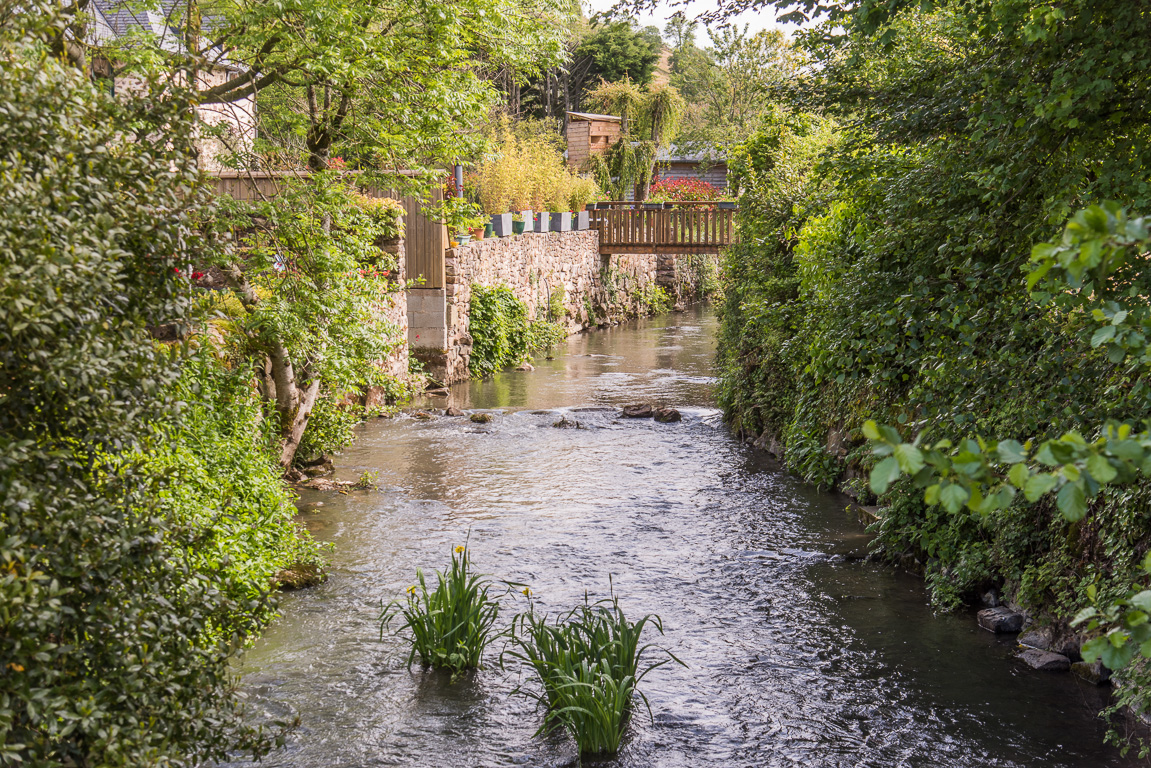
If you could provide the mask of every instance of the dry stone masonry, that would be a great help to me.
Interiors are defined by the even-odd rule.
[[[532,233],[472,242],[445,252],[444,289],[411,288],[408,299],[410,353],[420,360],[435,379],[448,383],[467,380],[471,341],[468,316],[472,285],[507,286],[528,308],[530,319],[552,319],[562,323],[570,334],[650,313],[655,287],[660,286],[674,303],[696,298],[689,271],[676,269],[676,257],[637,254],[601,256],[596,230],[571,232]],[[563,304],[562,317],[548,317],[549,304]]]

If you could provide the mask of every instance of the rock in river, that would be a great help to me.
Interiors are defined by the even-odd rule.
[[[681,418],[680,412],[674,408],[666,407],[660,408],[654,410],[653,414],[655,421],[662,423],[680,422]]]
[[[445,410],[445,415],[449,417],[460,417],[464,415],[464,412],[460,409],[454,406],[450,406]]]
[[[628,418],[649,418],[653,416],[653,408],[651,404],[636,404],[624,406],[621,415]]]
[[[1021,630],[1023,623],[1023,615],[1015,612],[1004,606],[986,609],[978,611],[977,618],[980,627],[996,633],[1015,633]]]
[[[1028,648],[1020,653],[1018,657],[1031,668],[1041,671],[1066,671],[1070,669],[1071,663],[1067,656],[1033,648]]]
[[[1103,685],[1110,681],[1111,671],[1099,661],[1093,663],[1089,663],[1082,661],[1072,663],[1071,668],[1072,673],[1078,677],[1092,684],[1099,685]]]
[[[492,422],[494,417],[489,413],[474,413],[469,417],[471,422],[479,424],[484,424]]]

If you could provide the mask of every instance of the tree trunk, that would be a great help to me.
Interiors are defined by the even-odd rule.
[[[283,435],[283,444],[279,461],[280,466],[286,472],[290,469],[299,446],[306,429],[311,413],[318,397],[320,386],[320,381],[318,377],[312,380],[307,389],[302,391],[296,390],[299,405],[289,414],[281,414],[282,423],[285,427]]]

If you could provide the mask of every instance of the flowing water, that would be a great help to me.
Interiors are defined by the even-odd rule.
[[[339,476],[351,480],[366,470],[378,471],[381,490],[305,494],[306,522],[320,540],[333,543],[331,578],[324,586],[284,596],[281,617],[243,661],[244,683],[257,708],[274,717],[299,715],[301,726],[269,765],[306,767],[574,765],[574,745],[563,736],[534,737],[541,716],[532,701],[511,692],[521,680],[519,668],[499,669],[497,644],[487,669],[453,685],[442,675],[405,667],[407,649],[401,638],[377,636],[380,601],[401,597],[418,568],[441,569],[469,535],[475,563],[484,573],[532,585],[536,610],[556,612],[615,591],[631,618],[656,612],[667,630],[661,641],[688,665],[660,667],[644,681],[655,722],[640,708],[615,766],[1095,766],[1124,764],[1103,743],[1102,692],[1069,676],[1025,671],[1012,657],[1013,643],[977,629],[971,614],[933,615],[920,580],[860,558],[868,538],[845,512],[846,499],[805,486],[729,435],[712,401],[715,316],[698,310],[575,337],[551,361],[537,360],[535,372],[513,372],[454,389],[453,404],[466,409],[491,409],[496,418],[488,425],[447,417],[425,422],[406,416],[372,421],[337,461]],[[680,424],[619,419],[618,406],[640,400],[673,405],[684,413]],[[580,422],[581,429],[554,429],[561,416]],[[500,622],[527,605],[517,594]]]

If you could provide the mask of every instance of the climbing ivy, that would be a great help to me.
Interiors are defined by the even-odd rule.
[[[527,305],[515,296],[509,287],[503,285],[491,287],[473,284],[469,309],[469,327],[473,342],[469,365],[470,372],[475,377],[486,376],[526,360],[532,352],[546,349],[562,341],[566,334],[566,329],[561,323],[545,319],[530,320]]]

